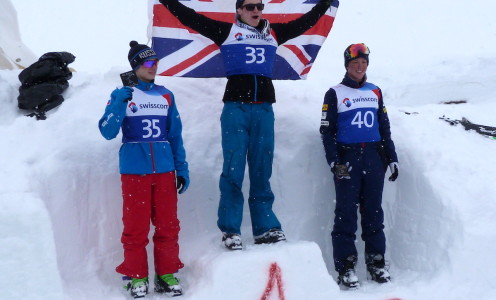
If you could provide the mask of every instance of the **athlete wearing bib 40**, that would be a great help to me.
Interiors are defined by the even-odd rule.
[[[381,205],[385,174],[388,165],[392,173],[390,180],[394,181],[398,175],[398,160],[393,142],[391,138],[390,125],[381,90],[376,85],[367,82],[366,72],[369,61],[369,49],[363,44],[352,44],[344,52],[347,73],[341,83],[329,89],[325,96],[323,105],[320,131],[325,150],[326,159],[332,169],[336,192],[336,202],[334,224],[332,235],[333,252],[335,268],[339,274],[338,283],[350,288],[357,288],[359,283],[355,273],[355,267],[357,260],[357,251],[355,244],[357,225],[357,207],[361,211],[362,238],[365,242],[365,258],[368,270],[373,280],[381,283],[389,281],[390,277],[385,265],[386,240],[383,230],[384,215]]]
[[[271,176],[274,151],[274,116],[272,103],[276,102],[272,76],[277,47],[290,39],[300,36],[318,22],[330,7],[331,0],[321,0],[308,12],[299,18],[287,23],[270,24],[268,20],[262,18],[263,3],[259,0],[236,0],[236,20],[232,23],[214,20],[197,13],[176,0],[159,0],[181,23],[213,41],[220,49],[223,58],[226,75],[228,79],[223,98],[224,106],[221,118],[222,143],[224,162],[219,185],[221,193],[218,212],[218,227],[223,233],[223,243],[230,250],[242,250],[241,233],[244,200],[242,189],[246,162],[248,161],[250,182],[249,204],[253,235],[256,243],[273,243],[285,240],[281,225],[272,209],[274,199],[269,180]]]

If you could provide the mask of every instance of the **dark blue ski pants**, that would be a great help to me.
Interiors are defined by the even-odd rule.
[[[274,115],[271,103],[225,102],[221,117],[222,143],[224,162],[219,184],[220,192],[220,201],[218,211],[218,226],[221,231],[227,233],[239,233],[242,221],[244,200],[242,189],[246,163],[248,161],[250,185],[248,201],[251,219],[253,236],[259,236],[273,228],[281,229],[281,225],[272,209],[274,198],[269,181],[272,173],[272,167],[274,147]]]
[[[382,195],[386,168],[381,157],[377,142],[376,143],[356,144],[346,146],[342,145],[338,146],[338,151],[341,163],[349,163],[352,168],[350,172],[351,179],[339,179],[334,176],[336,192],[336,201],[334,225],[332,235],[333,253],[336,272],[343,272],[345,259],[352,255],[357,256],[357,250],[355,245],[357,226],[357,211],[360,211],[361,217],[362,239],[365,243],[365,254],[380,254],[384,256],[386,244],[383,228],[384,216],[382,206]]]

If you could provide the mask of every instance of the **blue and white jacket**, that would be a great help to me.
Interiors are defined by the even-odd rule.
[[[322,111],[320,131],[326,154],[328,164],[339,162],[338,145],[345,145],[350,146],[359,145],[363,146],[369,143],[377,144],[384,153],[385,157],[387,163],[398,162],[394,144],[391,138],[390,124],[380,88],[373,84],[366,82],[366,77],[361,85],[353,80],[346,74],[343,81],[339,84],[329,89],[325,96]]]
[[[173,93],[165,87],[151,83],[140,81],[138,85],[133,88],[133,97],[129,102],[116,101],[116,90],[112,93],[104,114],[99,122],[99,128],[102,136],[109,140],[115,138],[122,129],[122,144],[119,153],[120,174],[149,174],[176,171],[176,175],[188,178],[188,165],[182,138],[182,123],[175,102]]]

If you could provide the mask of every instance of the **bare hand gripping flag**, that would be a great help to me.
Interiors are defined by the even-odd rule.
[[[152,16],[152,46],[160,59],[158,74],[164,76],[194,77],[198,78],[217,77],[226,77],[224,65],[219,48],[214,42],[195,31],[181,24],[175,16],[157,0],[150,0]],[[300,36],[280,45],[277,49],[273,75],[272,79],[305,79],[311,68],[323,43],[331,30],[339,4],[339,0],[333,0],[330,8],[317,24]],[[267,0],[262,18],[268,19],[271,23],[286,23],[298,18],[310,10],[320,0]],[[180,2],[209,18],[221,21],[233,23],[235,19],[235,0],[184,0]]]

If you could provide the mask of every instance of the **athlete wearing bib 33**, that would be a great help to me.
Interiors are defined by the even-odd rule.
[[[185,192],[189,184],[188,166],[182,138],[182,125],[173,93],[166,88],[154,83],[157,70],[158,59],[154,51],[147,46],[131,41],[128,59],[138,79],[138,84],[134,87],[127,86],[113,90],[104,113],[98,124],[102,136],[109,140],[115,138],[122,130],[122,145],[119,152],[119,161],[122,185],[123,207],[123,231],[121,240],[124,250],[124,260],[115,270],[130,280],[126,287],[134,298],[144,297],[148,292],[148,263],[146,249],[151,222],[156,228],[153,236],[155,271],[155,292],[173,296],[182,295],[182,288],[174,275],[183,265],[179,257],[178,235],[180,228],[177,216],[177,192],[181,193]]]
[[[242,249],[241,230],[244,200],[242,190],[246,161],[248,161],[250,182],[249,206],[252,225],[252,231],[256,244],[267,243],[275,243],[286,239],[280,223],[272,209],[274,199],[269,180],[271,176],[274,147],[274,116],[272,103],[276,102],[272,76],[277,47],[289,40],[303,34],[314,25],[326,12],[331,5],[331,0],[321,0],[308,12],[296,20],[286,23],[270,24],[268,20],[261,18],[264,5],[260,0],[235,0],[236,19],[231,23],[214,20],[197,13],[176,0],[159,0],[181,23],[213,41],[220,49],[223,58],[226,75],[228,79],[223,98],[224,106],[221,118],[222,143],[224,162],[219,184],[221,194],[219,204],[217,225],[223,234],[222,241],[227,248],[233,250]]]
[[[332,233],[333,252],[335,268],[339,274],[338,283],[350,288],[357,288],[359,283],[355,273],[355,267],[357,260],[357,251],[355,244],[357,225],[357,207],[361,215],[362,237],[365,243],[365,258],[368,270],[373,280],[381,283],[390,281],[390,276],[386,267],[384,258],[386,247],[386,240],[383,230],[384,215],[381,205],[385,174],[388,165],[392,173],[390,180],[394,181],[398,175],[398,161],[394,144],[391,138],[390,125],[380,88],[367,81],[366,72],[369,62],[369,48],[362,43],[350,45],[344,52],[346,75],[341,83],[329,89],[325,96],[323,105],[320,131],[327,160],[333,174],[336,192],[336,201],[334,225]]]

